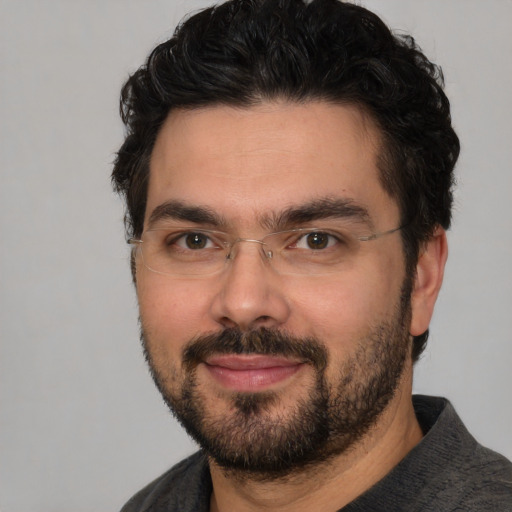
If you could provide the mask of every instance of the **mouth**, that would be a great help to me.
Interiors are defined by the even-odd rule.
[[[302,361],[275,356],[238,354],[236,355],[218,355],[210,357],[204,362],[204,366],[213,379],[225,389],[240,392],[253,392],[264,391],[288,380],[303,368],[307,364]]]

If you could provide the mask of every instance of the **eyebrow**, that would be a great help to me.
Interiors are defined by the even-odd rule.
[[[270,230],[278,231],[288,229],[319,220],[332,219],[345,219],[366,224],[369,228],[374,228],[368,209],[350,198],[333,198],[327,197],[313,200],[302,205],[293,205],[278,213],[265,213],[258,218],[260,224]],[[190,205],[178,200],[169,200],[156,207],[152,212],[148,221],[149,228],[162,221],[171,220],[189,222],[195,224],[205,225],[215,228],[226,228],[229,224],[225,218],[206,206],[198,205]]]
[[[212,227],[223,227],[227,224],[224,218],[206,206],[196,206],[188,205],[181,201],[177,200],[171,200],[163,203],[155,208],[150,215],[148,222],[149,227],[154,226],[157,222],[168,220],[185,221],[198,224],[208,225]]]
[[[261,222],[270,229],[279,230],[290,228],[319,220],[334,219],[345,219],[366,224],[368,227],[373,228],[373,224],[368,209],[363,205],[356,203],[352,198],[333,198],[328,197],[316,199],[302,205],[291,206],[278,214],[270,215],[265,215]]]

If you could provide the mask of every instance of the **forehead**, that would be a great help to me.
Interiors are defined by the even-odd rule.
[[[362,205],[373,215],[383,218],[382,222],[387,224],[398,219],[397,206],[380,185],[377,162],[380,140],[378,130],[370,118],[354,106],[333,104],[318,101],[299,104],[282,102],[264,103],[247,108],[216,106],[194,110],[177,110],[170,113],[157,138],[151,158],[146,221],[154,210],[166,202],[176,200],[186,204],[204,206],[235,222],[248,223],[255,217],[317,200],[330,199],[350,200]]]

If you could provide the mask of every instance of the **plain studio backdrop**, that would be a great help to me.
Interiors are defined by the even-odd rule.
[[[0,0],[0,113],[1,135],[0,172],[1,350],[0,511],[5,512],[85,512],[118,510],[130,495],[196,448],[166,409],[147,372],[139,347],[136,300],[130,279],[120,200],[112,193],[109,178],[113,157],[124,136],[118,113],[118,95],[124,79],[139,66],[156,43],[167,38],[182,15],[212,2],[184,0],[23,0]],[[415,392],[448,396],[478,441],[511,457],[512,311],[512,122],[512,39],[510,35],[511,0],[369,0],[361,3],[380,14],[395,30],[412,32],[427,55],[443,66],[455,124],[462,143],[453,227],[449,236],[450,254],[445,281],[437,306],[427,351],[416,368]]]

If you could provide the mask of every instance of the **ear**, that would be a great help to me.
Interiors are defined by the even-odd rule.
[[[416,274],[411,299],[411,304],[412,316],[410,330],[410,335],[417,336],[423,334],[428,328],[430,323],[437,297],[442,284],[448,252],[446,233],[443,228],[438,227],[435,232],[432,238],[421,248],[416,269]]]

